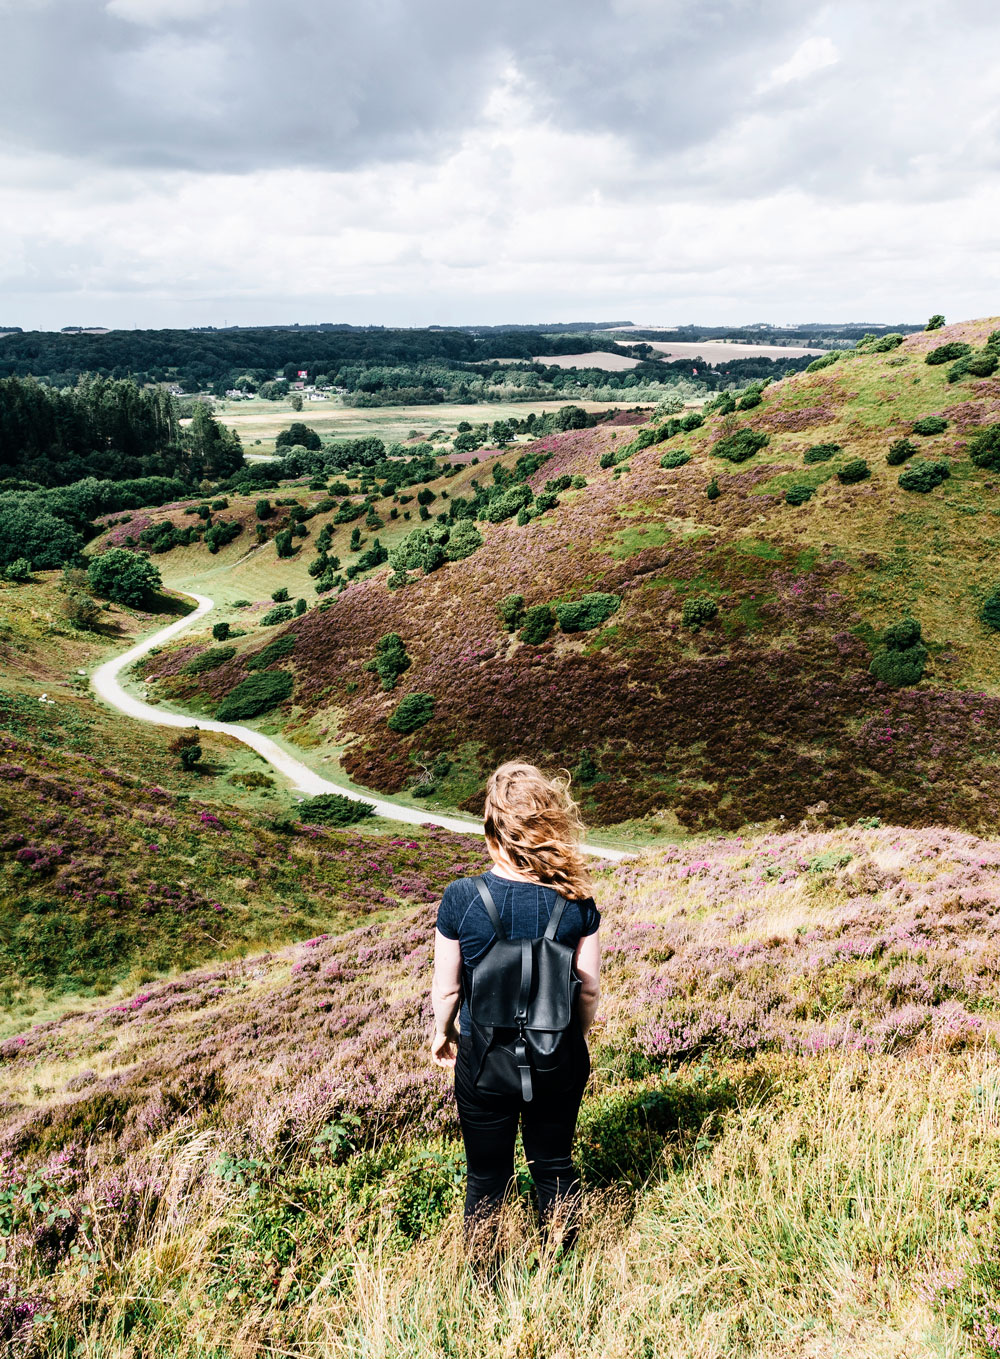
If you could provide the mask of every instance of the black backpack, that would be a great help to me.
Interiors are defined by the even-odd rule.
[[[477,1091],[488,1094],[519,1095],[528,1102],[538,1093],[552,1093],[569,1087],[575,1074],[574,1056],[583,1040],[576,1004],[581,982],[573,967],[575,948],[554,938],[567,901],[558,897],[543,935],[535,939],[508,939],[490,891],[481,876],[475,880],[497,938],[473,968],[469,1002],[473,1080]]]

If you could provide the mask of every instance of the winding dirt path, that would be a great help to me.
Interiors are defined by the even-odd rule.
[[[101,664],[92,674],[91,680],[95,693],[108,704],[129,717],[163,726],[191,729],[198,728],[230,735],[253,749],[265,759],[297,789],[310,796],[325,793],[335,793],[372,804],[377,815],[401,822],[415,824],[431,824],[458,833],[483,834],[483,824],[471,818],[437,814],[364,793],[326,779],[290,754],[271,738],[249,727],[190,715],[147,703],[127,692],[119,682],[121,673],[153,649],[174,638],[200,620],[215,606],[210,597],[184,591],[198,603],[193,612],[150,635],[123,653]],[[615,861],[634,857],[631,853],[588,844],[584,846],[585,852],[599,858]]]

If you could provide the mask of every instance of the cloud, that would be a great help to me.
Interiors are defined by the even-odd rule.
[[[789,58],[773,69],[769,75],[758,88],[762,91],[780,86],[816,73],[821,70],[837,63],[839,59],[838,49],[829,37],[819,36],[805,39],[795,50]]]

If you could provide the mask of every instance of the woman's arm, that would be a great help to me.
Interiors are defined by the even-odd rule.
[[[460,1003],[461,965],[462,961],[459,941],[450,939],[436,929],[434,968],[432,987],[432,1001],[435,1019],[435,1031],[431,1041],[432,1060],[440,1066],[454,1067],[457,1054],[458,1030],[455,1023]]]
[[[597,1012],[600,994],[600,930],[591,934],[582,936],[578,943],[574,957],[574,967],[582,983],[578,998],[579,1012],[583,1033],[586,1034],[592,1024]]]

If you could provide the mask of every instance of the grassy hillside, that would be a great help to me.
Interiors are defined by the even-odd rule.
[[[433,801],[476,809],[484,771],[514,753],[575,768],[589,818],[603,825],[642,817],[647,835],[796,818],[815,805],[835,819],[872,814],[903,824],[993,825],[998,791],[1000,638],[978,615],[996,584],[987,564],[999,543],[997,475],[973,466],[967,450],[972,432],[1000,420],[1000,380],[925,362],[930,349],[955,342],[981,347],[1000,322],[990,319],[909,336],[891,351],[843,354],[833,365],[768,386],[755,407],[711,415],[701,427],[637,449],[634,429],[600,428],[547,437],[533,447],[548,458],[528,480],[536,493],[562,476],[584,478],[587,484],[558,491],[558,505],[527,523],[479,523],[485,542],[479,551],[388,590],[386,567],[362,577],[285,629],[296,643],[281,665],[296,675],[290,704],[274,716],[297,741],[343,756],[345,769],[360,784],[392,792],[414,788],[436,764]],[[238,539],[214,560],[200,547],[170,553],[169,580],[190,580],[231,604],[243,581],[260,614],[276,580],[310,599],[304,561],[279,562],[271,545],[248,555]],[[621,605],[601,626],[527,643],[501,625],[495,606],[509,594],[522,594],[527,607],[571,602],[590,592],[613,593]],[[920,622],[928,655],[921,681],[894,688],[868,672],[883,630],[909,615]],[[242,657],[259,645],[244,638],[231,663],[164,690],[210,709],[246,675]],[[365,667],[385,633],[398,632],[412,663],[389,693]],[[491,476],[492,462],[431,483],[433,517]],[[431,695],[434,715],[412,735],[392,731],[386,720],[408,692]],[[939,461],[951,475],[926,493],[900,487],[899,475]],[[390,497],[373,504],[386,526],[377,536],[391,548],[418,521],[390,521]],[[763,446],[741,463],[719,453],[750,432]],[[174,676],[191,649],[154,660],[148,675]],[[887,464],[889,445],[907,437],[919,448],[906,465]],[[341,526],[331,549],[350,564],[349,525]],[[946,422],[941,433],[915,433],[915,422],[935,414]],[[837,475],[859,459],[868,465],[864,481]],[[785,500],[791,486],[813,492],[803,504]],[[820,462],[808,450],[833,443],[838,448]],[[510,470],[521,448],[495,460]]]
[[[447,1077],[426,1058],[433,907],[408,906],[385,921],[147,987],[131,1001],[46,1023],[0,1046],[0,1226],[9,1239],[0,1327],[34,1326],[34,1354],[230,1356],[255,1353],[492,1356],[932,1356],[996,1355],[1000,1331],[994,1246],[1000,1193],[1000,1093],[995,1068],[997,959],[994,922],[1000,890],[1000,843],[954,832],[861,829],[707,841],[601,873],[598,891],[607,942],[604,1010],[592,1037],[594,1077],[581,1114],[578,1151],[588,1191],[587,1223],[576,1256],[557,1261],[535,1247],[522,1200],[510,1214],[528,1244],[511,1252],[496,1288],[477,1288],[461,1264],[458,1232],[463,1164]]]

